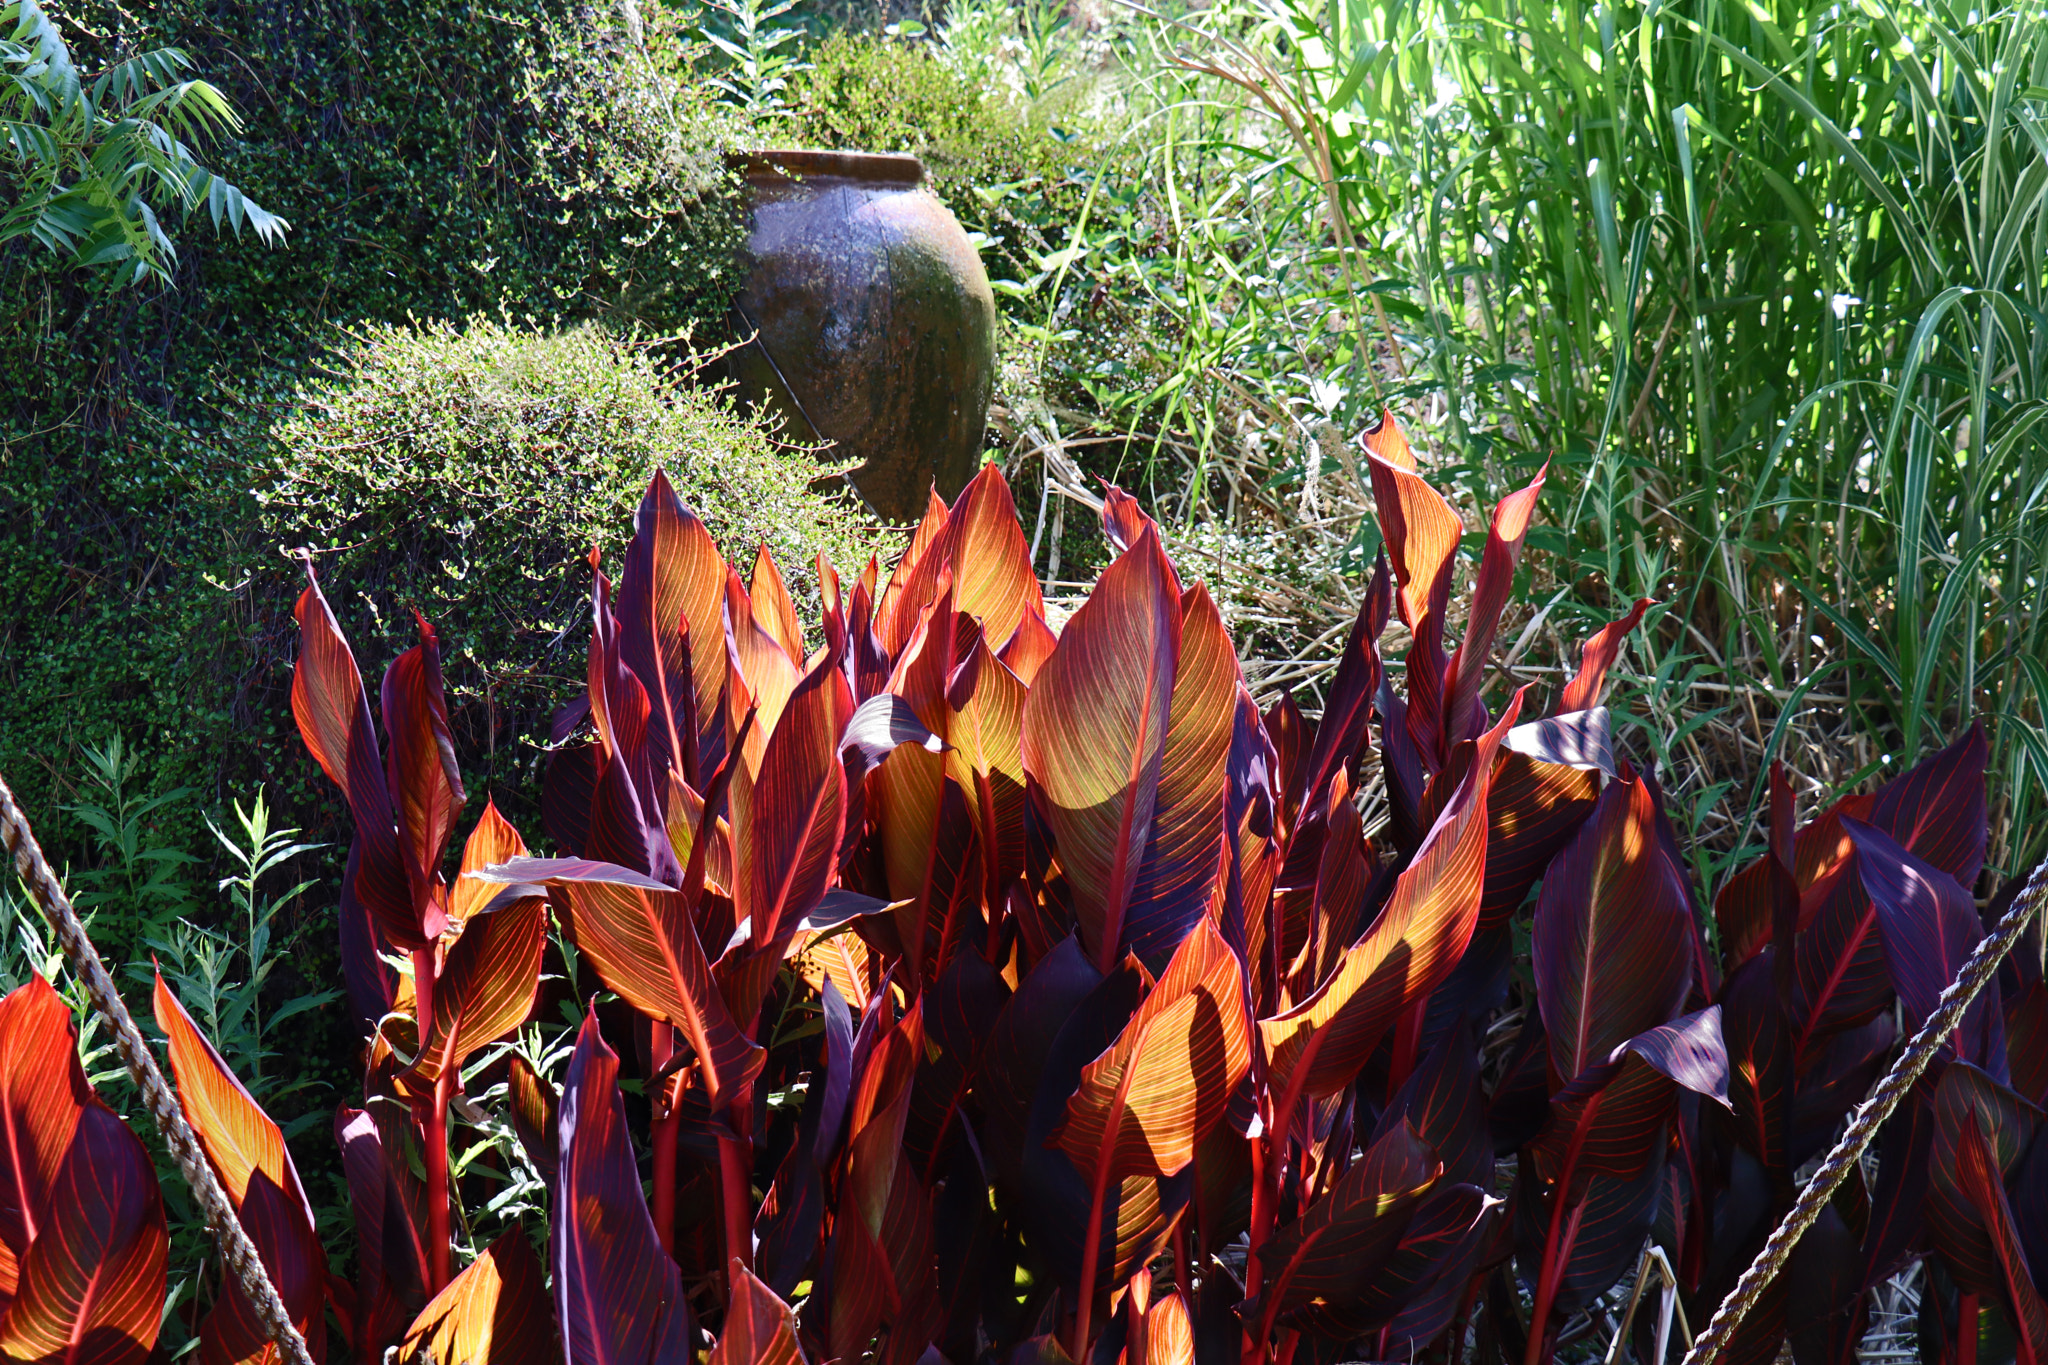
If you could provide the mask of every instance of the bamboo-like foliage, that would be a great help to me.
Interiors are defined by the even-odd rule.
[[[1155,360],[1172,378],[1131,407],[1202,450],[1187,479],[1197,511],[1224,470],[1213,437],[1247,407],[1278,430],[1318,407],[1349,437],[1384,405],[1441,415],[1441,445],[1475,503],[1487,503],[1522,470],[1553,461],[1549,521],[1562,533],[1556,610],[1584,631],[1634,597],[1672,603],[1647,638],[1652,708],[1680,688],[1676,714],[1770,762],[1793,729],[1822,725],[1854,738],[1829,780],[1851,786],[1983,715],[2002,789],[1993,811],[1993,856],[2007,873],[2038,857],[2048,754],[2048,650],[2038,600],[2048,548],[2048,13],[2034,0],[1978,7],[1949,3],[1532,3],[1528,0],[1243,0],[1133,27],[1158,50],[1137,100],[1165,129],[1152,171],[1171,185],[1173,262],[1129,267],[1173,282]],[[1295,455],[1291,438],[1249,485],[1343,483],[1341,449]],[[1761,781],[1716,814],[1746,844],[1764,805]],[[1115,228],[1084,220],[1067,249],[1118,252]],[[1077,296],[1113,278],[1107,265],[1066,285]]]

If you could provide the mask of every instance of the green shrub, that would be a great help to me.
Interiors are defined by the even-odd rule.
[[[614,549],[656,465],[665,467],[679,494],[716,532],[729,559],[745,568],[763,542],[789,572],[791,593],[815,602],[814,557],[822,550],[842,569],[856,570],[875,549],[862,536],[868,524],[849,496],[810,491],[822,468],[807,451],[775,447],[717,396],[686,386],[650,352],[594,325],[547,333],[475,318],[466,325],[367,326],[352,333],[331,378],[308,382],[290,413],[277,423],[255,490],[268,540],[314,551],[326,593],[345,616],[368,675],[417,638],[406,606],[417,606],[442,632],[452,705],[473,715],[485,759],[511,737],[543,741],[551,708],[583,686],[589,575],[583,564],[591,546]]]
[[[1001,88],[978,82],[933,56],[930,46],[844,32],[825,41],[812,55],[812,67],[792,89],[791,141],[797,145],[916,154],[924,163],[932,189],[968,230],[991,237],[994,251],[987,263],[991,277],[1027,278],[1038,269],[1031,257],[1051,251],[1079,211],[1099,160],[1111,150],[1085,135],[1073,139],[1017,107]]]

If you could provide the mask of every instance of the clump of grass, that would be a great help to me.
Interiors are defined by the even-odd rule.
[[[1007,295],[1015,364],[999,425],[1015,472],[1044,471],[1055,535],[1097,471],[1138,486],[1190,536],[1263,538],[1278,574],[1244,568],[1273,682],[1310,681],[1375,549],[1353,468],[1361,431],[1389,406],[1476,509],[1551,462],[1532,616],[1513,668],[1549,667],[1636,596],[1658,598],[1625,702],[1678,734],[1659,754],[1713,857],[1709,883],[1756,837],[1760,776],[1791,735],[1839,759],[1814,799],[1876,779],[1980,715],[1991,720],[2004,805],[1993,817],[1994,877],[2039,856],[2048,765],[2048,644],[2037,602],[2048,544],[2048,26],[2037,0],[1968,12],[1939,0],[1855,8],[1782,0],[1757,9],[1435,0],[1420,4],[1229,0],[1195,11],[1128,3],[1109,41],[1120,63],[1116,125],[1138,165],[1098,163],[1082,201]],[[1733,787],[1693,782],[1710,769],[1744,775]]]

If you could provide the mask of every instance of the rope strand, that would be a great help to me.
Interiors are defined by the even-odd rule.
[[[1981,940],[1938,1002],[1936,1009],[1858,1110],[1853,1121],[1713,1317],[1684,1360],[1684,1365],[1707,1365],[1720,1355],[1767,1285],[1784,1266],[1792,1250],[1860,1158],[1877,1131],[1917,1081],[1945,1038],[1960,1025],[1962,1015],[2048,899],[2048,859],[2044,859],[1993,932]]]
[[[311,1356],[221,1184],[205,1156],[153,1054],[122,1001],[80,919],[45,858],[10,788],[0,777],[0,834],[21,878],[49,922],[72,972],[83,982],[93,1006],[112,1024],[115,1047],[143,1098],[144,1105],[214,1231],[224,1263],[248,1299],[285,1365],[313,1365]]]

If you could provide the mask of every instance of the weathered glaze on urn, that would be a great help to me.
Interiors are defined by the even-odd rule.
[[[920,518],[932,487],[950,501],[979,467],[993,377],[995,308],[992,292],[975,248],[947,208],[923,184],[923,166],[914,156],[782,149],[751,154],[740,164],[751,200],[750,276],[737,302],[739,335],[752,337],[727,362],[744,401],[764,401],[784,418],[791,438],[833,442],[824,458],[861,461],[849,477],[877,515],[899,524]]]

